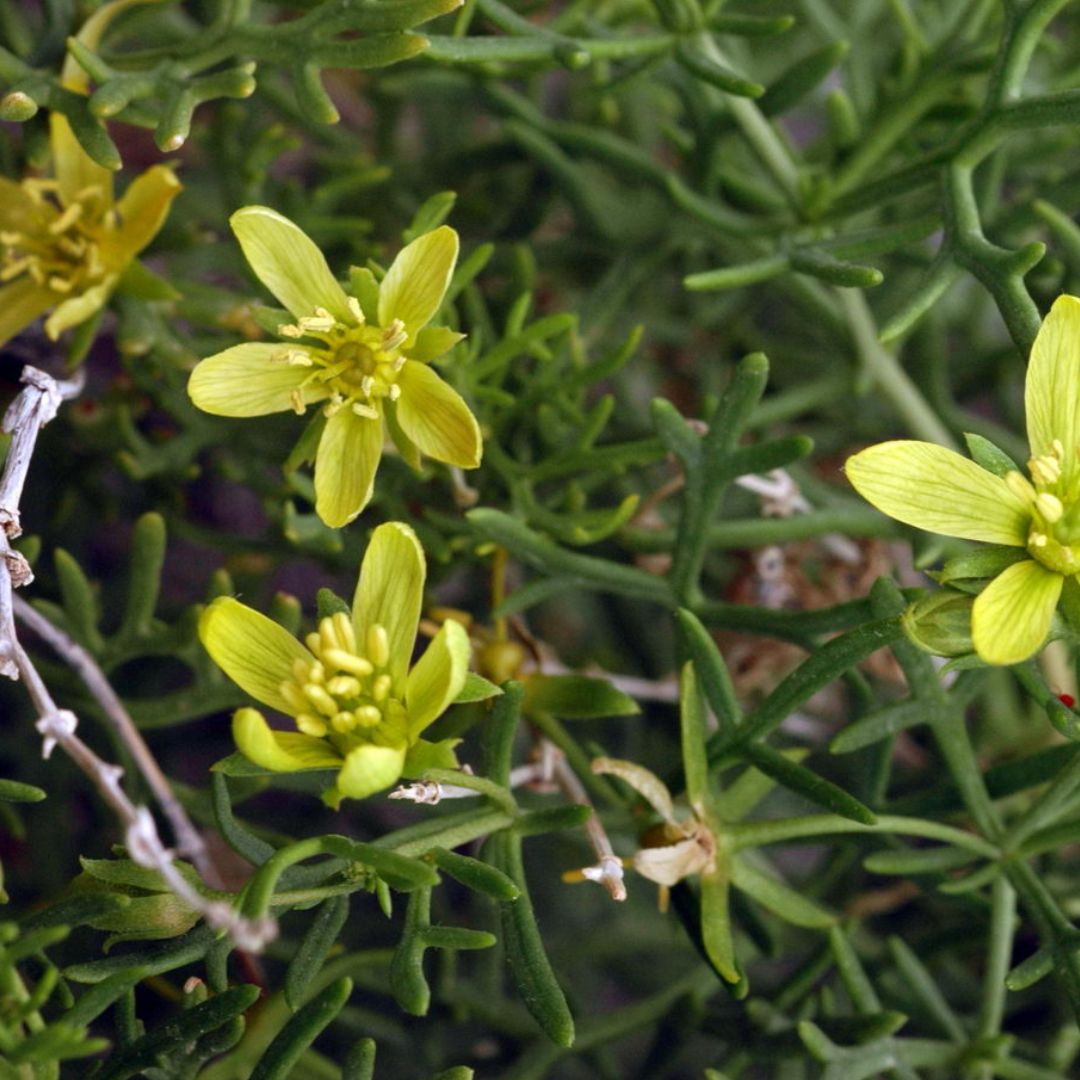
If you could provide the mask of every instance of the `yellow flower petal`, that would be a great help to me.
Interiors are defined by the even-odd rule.
[[[401,777],[406,753],[406,746],[388,747],[366,744],[349,751],[337,779],[337,790],[341,797],[362,798],[389,787]]]
[[[348,407],[343,407],[328,419],[316,453],[315,475],[316,511],[323,522],[333,528],[340,528],[352,521],[367,504],[371,497],[375,474],[382,453],[383,433],[381,420],[356,416]]]
[[[1027,504],[1009,488],[1005,481],[951,450],[933,444],[914,441],[893,441],[874,445],[848,459],[845,466],[847,477],[858,492],[878,509],[904,523],[939,534],[1007,545],[1024,546],[1031,516]]]
[[[0,288],[0,346],[17,335],[52,306],[57,300],[57,294],[44,286],[38,284],[27,275],[7,285]]]
[[[214,415],[237,417],[251,417],[289,410],[292,406],[292,394],[310,374],[312,369],[276,361],[271,358],[282,351],[282,344],[253,342],[232,347],[203,360],[194,368],[188,383],[188,393],[197,407]],[[305,406],[329,396],[323,384],[312,383],[300,390]]]
[[[74,296],[69,297],[57,305],[45,323],[46,334],[52,340],[56,340],[64,331],[89,319],[104,307],[116,285],[118,278],[118,274],[111,274],[102,282]]]
[[[283,713],[292,715],[294,711],[280,691],[280,683],[292,679],[293,663],[299,659],[310,665],[314,660],[312,654],[289,633],[272,620],[232,598],[222,597],[213,601],[202,614],[199,624],[199,636],[208,653],[233,681],[259,701]]]
[[[379,324],[385,328],[395,319],[401,320],[412,339],[420,329],[426,325],[438,310],[450,282],[459,249],[458,234],[448,226],[440,227],[419,237],[399,252],[381,284],[378,304]]]
[[[164,166],[155,166],[140,174],[129,186],[115,207],[121,220],[116,241],[117,254],[121,261],[120,265],[125,265],[148,245],[160,229],[168,214],[170,205],[182,187],[173,170]]]
[[[233,715],[232,732],[235,743],[242,754],[255,764],[272,771],[289,772],[314,769],[336,769],[342,764],[342,758],[326,740],[294,732],[277,731],[270,728],[261,713],[251,708],[241,708]]]
[[[1027,429],[1033,457],[1038,457],[1051,452],[1053,441],[1059,440],[1065,451],[1062,467],[1064,481],[1069,484],[1080,469],[1077,447],[1080,442],[1080,299],[1064,294],[1056,300],[1041,327],[1033,345],[1026,378],[1025,398]]]
[[[323,307],[341,322],[352,323],[345,293],[331,272],[322,253],[314,243],[295,223],[272,209],[262,206],[249,206],[236,211],[229,220],[247,260],[257,277],[296,318],[312,316],[317,307]]]
[[[113,205],[113,172],[99,165],[88,156],[76,138],[66,118],[58,112],[51,112],[50,117],[50,144],[53,160],[53,170],[63,202],[69,204],[75,201],[75,196],[90,188],[98,188],[99,198],[94,204],[94,212],[101,215]]]
[[[470,644],[467,632],[461,624],[452,619],[446,621],[408,676],[405,701],[408,714],[410,738],[414,738],[438,718],[455,699],[463,686],[468,672],[470,653]]]
[[[976,653],[987,663],[1004,665],[1019,663],[1034,654],[1045,641],[1065,579],[1032,560],[1025,560],[1008,568],[991,582],[975,600],[972,613],[972,636]]]
[[[376,624],[384,626],[389,640],[389,673],[399,694],[405,687],[405,679],[411,659],[422,605],[426,566],[423,550],[413,530],[401,522],[388,522],[375,529],[363,560],[353,600],[353,624],[358,642],[366,641],[368,628]]]
[[[402,391],[397,403],[397,420],[407,437],[425,454],[439,461],[465,468],[476,468],[480,463],[482,452],[482,439],[478,423],[463,399],[430,368],[416,361],[406,361],[397,381]]]

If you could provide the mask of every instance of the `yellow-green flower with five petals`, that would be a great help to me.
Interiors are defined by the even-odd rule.
[[[294,719],[296,731],[274,731],[256,708],[241,708],[233,716],[233,735],[239,749],[250,761],[271,771],[338,770],[336,784],[322,797],[335,808],[342,798],[363,798],[430,767],[454,767],[453,739],[433,744],[420,736],[458,696],[466,680],[470,654],[469,636],[460,622],[446,621],[415,665],[410,666],[420,616],[426,571],[423,551],[411,528],[392,521],[376,528],[363,560],[350,616],[343,611],[323,618],[302,643],[269,618],[231,598],[218,598],[202,614],[198,633],[209,654],[234,682],[261,703]]]
[[[301,415],[309,404],[321,402],[327,422],[319,440],[315,463],[316,511],[327,525],[341,528],[367,505],[387,432],[409,463],[418,466],[420,453],[461,468],[478,467],[483,449],[478,423],[462,398],[428,365],[464,337],[449,328],[427,326],[441,306],[458,256],[458,236],[446,225],[418,237],[398,254],[380,284],[368,270],[353,270],[349,296],[334,277],[316,244],[293,222],[268,207],[250,206],[235,212],[230,223],[254,272],[297,321],[279,326],[280,343],[242,343],[201,361],[192,373],[188,392],[199,409],[222,416],[252,417],[291,409]]]
[[[951,450],[921,441],[892,441],[872,446],[848,459],[844,470],[854,487],[873,505],[898,521],[940,534],[1018,548],[1026,552],[994,578],[975,600],[972,611],[972,639],[977,656],[992,664],[1015,664],[1033,655],[1043,645],[1066,581],[1080,575],[1080,297],[1059,296],[1036,336],[1028,366],[1025,391],[1026,423],[1031,452],[1028,464],[1030,480],[1015,468],[1000,476]]]
[[[63,115],[54,112],[49,119],[53,178],[26,178],[19,183],[0,176],[0,346],[50,310],[45,325],[46,334],[52,339],[100,312],[140,253],[158,233],[181,186],[170,167],[155,165],[135,178],[118,201],[114,199],[113,173],[88,158]],[[94,48],[112,19],[123,10],[146,0],[116,0],[99,8],[78,32],[79,42]],[[86,93],[87,76],[69,56],[62,71],[62,83],[66,90]]]

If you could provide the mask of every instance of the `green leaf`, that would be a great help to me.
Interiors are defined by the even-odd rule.
[[[307,987],[319,972],[344,925],[348,917],[350,896],[343,894],[329,898],[320,905],[316,914],[309,924],[300,945],[286,970],[284,989],[286,1001],[294,1011],[302,1005]]]
[[[1005,477],[1010,471],[1020,471],[1019,467],[1007,453],[983,436],[973,433],[964,433],[964,439],[970,454],[975,462],[995,475]]]
[[[33,785],[7,779],[0,779],[0,801],[18,803],[35,803],[43,800],[48,796],[44,790]]]
[[[502,871],[480,860],[441,848],[435,848],[432,853],[436,866],[445,873],[470,889],[500,901],[514,901],[520,896],[520,891],[513,881]]]
[[[637,715],[641,709],[631,697],[616,688],[607,680],[579,675],[531,675],[524,681],[525,693],[522,707],[524,712],[542,711],[564,719],[589,719]]]
[[[499,695],[503,692],[499,687],[485,678],[470,671],[466,676],[465,683],[455,699],[453,704],[460,704],[471,703],[486,700]]]
[[[267,1048],[250,1074],[250,1080],[284,1080],[293,1074],[293,1069],[318,1035],[338,1016],[351,994],[353,986],[352,980],[343,977],[330,984],[290,1018]]]
[[[812,901],[771,874],[750,864],[747,858],[735,857],[730,865],[731,883],[781,918],[794,925],[814,929],[828,928],[836,922],[838,917]]]

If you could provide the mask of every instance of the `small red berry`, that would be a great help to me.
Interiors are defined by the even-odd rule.
[[[1070,708],[1074,707],[1076,703],[1076,699],[1071,695],[1067,693],[1062,693],[1058,695],[1059,700],[1066,706]]]

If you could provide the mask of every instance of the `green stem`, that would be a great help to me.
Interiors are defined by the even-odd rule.
[[[911,432],[921,439],[956,450],[956,444],[946,426],[932,409],[915,384],[900,365],[895,355],[879,342],[876,324],[863,293],[856,289],[836,289],[835,293],[848,318],[859,360],[876,385],[897,411]]]

